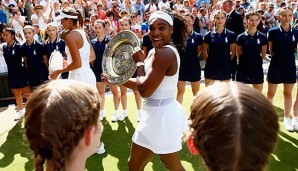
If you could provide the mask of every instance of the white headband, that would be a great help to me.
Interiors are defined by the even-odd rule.
[[[31,25],[27,25],[23,27],[23,30],[28,29],[32,29],[34,32],[34,27]]]
[[[154,12],[154,13],[150,15],[149,22],[150,23],[154,22],[155,20],[159,18],[160,19],[162,19],[166,21],[172,26],[173,26],[173,21],[172,17],[168,14],[162,11],[158,11]]]
[[[58,17],[57,16],[56,20],[60,20],[66,18],[74,19],[78,19],[78,16],[75,16],[66,14],[62,11]]]

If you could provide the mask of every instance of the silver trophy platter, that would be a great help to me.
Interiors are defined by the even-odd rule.
[[[128,31],[122,31],[115,35],[110,41],[107,45],[104,52],[102,61],[102,65],[103,73],[107,74],[109,77],[109,83],[116,85],[124,84],[128,79],[132,77],[136,70],[136,64],[133,60],[132,57],[134,50],[136,47],[140,47],[140,43],[138,37],[131,31],[126,30]]]

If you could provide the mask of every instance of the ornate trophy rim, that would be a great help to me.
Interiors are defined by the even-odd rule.
[[[113,85],[119,85],[123,84],[128,81],[128,79],[132,77],[136,70],[136,64],[133,60],[132,57],[133,51],[136,47],[140,47],[140,43],[138,37],[131,31],[125,30],[127,31],[122,31],[116,34],[109,42],[106,46],[103,56],[102,63],[102,67],[103,73],[106,73],[109,77],[109,78],[108,82]]]

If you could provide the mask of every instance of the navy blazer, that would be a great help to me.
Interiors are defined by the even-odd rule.
[[[230,17],[229,15],[226,21],[226,28],[231,31],[233,31],[235,33],[236,37],[245,31],[244,25],[243,23],[243,19],[241,15],[237,11],[233,10],[230,15]]]

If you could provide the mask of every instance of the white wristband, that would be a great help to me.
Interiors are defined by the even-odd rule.
[[[138,67],[146,65],[143,63],[145,62],[137,62],[136,65]]]

